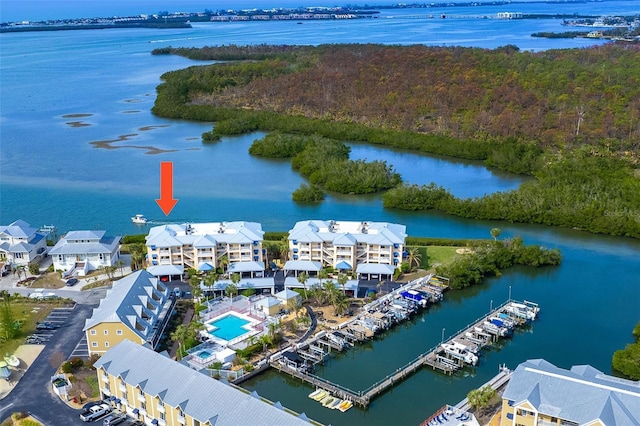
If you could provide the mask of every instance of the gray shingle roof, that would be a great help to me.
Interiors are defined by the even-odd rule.
[[[640,383],[609,376],[590,366],[575,366],[570,370],[561,369],[543,359],[527,360],[517,367],[502,397],[512,401],[517,404],[527,401],[541,413],[583,424],[598,420],[608,425],[640,425]]]
[[[111,375],[116,377],[120,376],[125,382],[134,386],[140,385],[146,393],[153,396],[162,395],[163,402],[172,407],[180,406],[185,414],[203,422],[209,421],[217,426],[237,425],[270,426],[293,426],[308,425],[308,422],[248,394],[207,376],[150,349],[125,340],[104,354],[95,364],[96,368],[102,367]]]

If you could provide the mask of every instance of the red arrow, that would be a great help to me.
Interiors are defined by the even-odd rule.
[[[179,200],[173,198],[173,162],[161,162],[160,167],[160,199],[155,199],[158,205],[167,217]]]

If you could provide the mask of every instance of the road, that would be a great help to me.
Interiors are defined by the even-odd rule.
[[[0,401],[0,419],[4,418],[14,412],[29,412],[48,426],[69,425],[87,425],[79,419],[79,411],[68,406],[51,390],[50,377],[55,374],[56,370],[49,362],[51,355],[56,352],[61,352],[67,357],[69,356],[83,335],[82,329],[86,318],[90,316],[92,309],[97,305],[78,304],[66,321],[53,335],[42,352],[7,397]]]

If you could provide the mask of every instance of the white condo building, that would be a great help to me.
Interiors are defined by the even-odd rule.
[[[259,269],[264,270],[262,241],[264,233],[260,224],[255,222],[234,221],[230,222],[174,224],[152,227],[146,239],[147,255],[150,266],[148,270],[156,276],[173,275],[181,275],[188,268],[192,268],[202,271],[209,271],[221,266],[221,259],[226,258],[231,270],[233,265],[261,265]]]
[[[387,275],[400,268],[405,248],[406,226],[384,222],[373,222],[308,220],[299,222],[289,232],[289,257],[294,261],[303,261],[320,262],[322,267],[327,267],[344,270],[352,270],[359,274],[378,274]]]

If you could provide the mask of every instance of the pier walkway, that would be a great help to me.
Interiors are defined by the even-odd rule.
[[[440,343],[427,351],[417,356],[416,358],[372,385],[364,391],[355,391],[299,369],[283,365],[279,362],[277,357],[272,359],[270,365],[278,370],[289,374],[328,392],[333,396],[350,401],[365,408],[374,397],[384,392],[389,388],[402,381],[422,367],[426,366],[446,374],[452,374],[465,365],[461,359],[450,355],[443,350]],[[491,317],[504,311],[505,306],[514,301],[509,299],[485,315],[460,330],[447,340],[447,343],[458,342],[479,350],[483,345],[491,343],[497,337],[486,334],[490,338],[485,341],[478,339],[469,340],[469,335],[477,332],[478,328]],[[500,380],[509,380],[503,375],[496,376],[491,386],[505,384]]]

